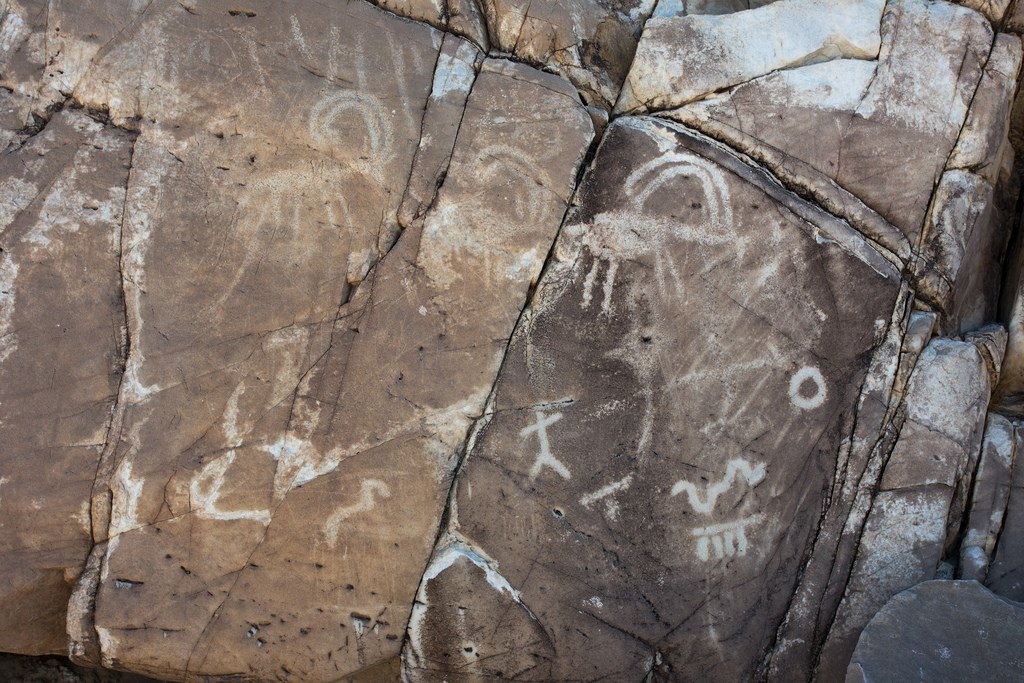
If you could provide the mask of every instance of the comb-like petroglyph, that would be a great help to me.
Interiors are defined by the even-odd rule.
[[[1024,378],[1024,240],[1018,234],[1024,104],[1016,95],[1022,63],[1020,2],[970,0],[344,0],[320,4],[268,0],[5,0],[0,3],[0,508],[0,651],[69,654],[77,662],[177,681],[496,680],[843,680],[863,627],[899,591],[936,576],[982,580],[1000,596],[1020,599],[1024,542],[1019,453]]]

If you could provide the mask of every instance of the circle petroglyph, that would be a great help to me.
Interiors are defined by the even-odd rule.
[[[827,389],[823,374],[814,366],[805,366],[796,372],[791,379],[789,387],[789,394],[791,402],[801,409],[808,410],[820,407],[825,401],[827,394]],[[807,391],[813,384],[813,394]]]

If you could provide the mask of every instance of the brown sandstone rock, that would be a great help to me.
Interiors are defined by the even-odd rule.
[[[124,305],[118,271],[125,189],[135,136],[103,125],[78,111],[68,110],[56,114],[43,131],[4,153],[0,161],[0,338],[0,550],[4,580],[0,589],[0,625],[4,650],[32,654],[64,652],[64,613],[71,590],[92,544],[89,500],[124,360]]]
[[[1006,333],[993,320],[1015,183],[1007,131],[1022,51],[1018,37],[997,33],[1006,2],[787,0],[534,0],[346,0],[339,3],[5,0],[0,7],[0,520],[6,582],[0,589],[0,650],[60,652],[66,626],[73,658],[177,680],[394,680],[402,640],[410,680],[550,679],[841,679],[860,628],[895,591],[934,574],[941,559],[1010,593],[1020,584],[1022,508],[1008,482],[1016,428],[993,413],[981,448],[989,389],[1012,415],[1022,387],[1021,314]],[[578,189],[577,173],[596,131],[604,140]],[[608,115],[617,98],[620,112],[674,108],[657,118]]]
[[[712,678],[737,679],[752,676],[787,607],[835,462],[842,426],[851,417],[871,352],[882,338],[899,288],[896,273],[881,257],[865,258],[851,247],[861,240],[849,227],[820,212],[793,213],[785,193],[726,152],[655,120],[621,118],[611,125],[579,200],[582,206],[563,229],[551,266],[514,340],[485,423],[475,437],[458,481],[451,526],[427,573],[406,657],[406,672],[416,681],[464,673],[552,678],[642,678],[651,668],[679,675],[700,670]],[[514,612],[493,635],[450,625],[461,607],[468,627]],[[503,650],[507,637],[533,644],[517,659],[487,657]],[[458,653],[469,640],[480,656],[438,660],[433,652]],[[480,570],[472,570],[447,558],[460,553]],[[530,635],[540,626],[547,638]]]
[[[267,3],[240,12],[228,5],[156,10],[99,61],[75,93],[93,107],[105,102],[114,121],[142,120],[128,192],[123,260],[131,347],[116,418],[116,447],[100,466],[111,487],[93,500],[94,520],[109,514],[108,541],[94,595],[98,654],[83,641],[81,657],[168,678],[203,675],[326,680],[395,656],[442,509],[454,457],[472,417],[481,411],[527,288],[539,272],[592,133],[589,115],[563,81],[519,65],[486,62],[463,115],[461,109],[477,57],[475,51],[424,26],[398,20],[364,4],[352,3],[332,19]],[[435,201],[426,192],[445,177],[433,209],[399,236],[398,209],[411,172],[418,207]],[[244,55],[245,79],[226,78],[207,53]],[[162,48],[155,63],[143,57],[154,45],[187,44],[181,52]],[[290,116],[300,125],[281,128],[280,118]],[[417,144],[428,133],[434,146]],[[444,176],[447,155],[456,161]]]
[[[559,71],[575,85],[586,103],[608,110],[613,105],[630,66],[641,30],[656,4],[653,0],[479,0],[487,19],[492,47],[538,66],[545,65]]]

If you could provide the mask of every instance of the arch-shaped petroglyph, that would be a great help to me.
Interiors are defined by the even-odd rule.
[[[743,477],[751,488],[756,485],[764,479],[766,472],[765,464],[761,463],[754,466],[740,458],[729,461],[724,477],[707,488],[704,496],[693,483],[683,480],[676,483],[671,490],[672,497],[685,492],[689,503],[694,511],[707,515],[712,513],[719,497],[731,488],[736,480]]]
[[[729,229],[733,219],[730,204],[730,194],[722,170],[713,163],[695,155],[677,152],[659,156],[636,169],[626,178],[622,193],[630,199],[626,209],[597,215],[591,227],[583,235],[582,242],[595,257],[584,281],[581,306],[586,310],[592,302],[599,271],[604,267],[602,311],[606,315],[611,313],[611,298],[620,261],[635,259],[639,256],[652,256],[656,280],[662,293],[668,293],[668,283],[673,283],[677,295],[683,292],[683,283],[674,262],[673,243],[691,242],[701,246],[721,245],[733,242]],[[709,217],[701,223],[691,223],[646,215],[646,204],[653,195],[676,178],[695,178],[700,185]],[[742,250],[742,244],[736,244],[736,250]]]
[[[519,186],[526,192],[514,192],[511,203],[516,218],[525,219],[533,213],[541,199],[540,194],[554,192],[552,180],[549,174],[532,159],[513,147],[501,144],[488,146],[470,163],[467,177],[479,179],[484,186],[498,174],[517,176],[522,181]],[[500,216],[503,223],[513,216]],[[493,195],[487,194],[488,202],[494,201]]]
[[[354,504],[339,508],[325,521],[323,532],[330,546],[336,545],[341,530],[340,526],[342,521],[356,514],[369,511],[376,505],[377,499],[385,499],[390,498],[391,494],[389,487],[382,481],[375,479],[367,479],[361,483],[359,498]]]
[[[821,371],[815,366],[804,366],[792,376],[789,386],[789,397],[793,405],[804,410],[809,410],[821,407],[827,398],[827,386]],[[809,381],[814,385],[814,393],[808,396],[803,393],[803,389]]]
[[[369,152],[380,154],[390,150],[393,131],[390,123],[384,116],[384,105],[378,98],[368,94],[351,90],[338,90],[329,94],[314,104],[309,114],[309,136],[315,141],[334,146],[345,131],[336,129],[334,123],[352,113],[364,123],[370,144]]]

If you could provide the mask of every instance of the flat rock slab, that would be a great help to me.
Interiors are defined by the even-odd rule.
[[[850,228],[819,212],[799,216],[784,203],[792,197],[721,149],[658,120],[624,117],[611,125],[578,200],[582,206],[563,229],[550,267],[508,353],[487,424],[479,431],[458,482],[451,544],[439,549],[422,585],[407,652],[407,673],[413,680],[435,680],[457,674],[553,679],[642,678],[656,663],[660,671],[733,679],[750,678],[779,625],[809,546],[835,462],[843,420],[850,417],[873,349],[888,325],[899,284],[895,271],[854,251],[858,238]],[[513,642],[522,643],[515,658],[505,652]]]
[[[1020,647],[1024,637],[1024,605],[997,596],[975,581],[927,581],[900,593],[887,603],[870,622],[860,637],[846,676],[847,683],[875,683],[917,680],[946,681],[1020,681],[1024,675],[1024,650]]]
[[[0,500],[4,509],[0,532],[3,578],[0,582],[0,630],[5,650],[30,654],[62,651],[65,645],[64,618],[68,598],[93,542],[89,503],[124,362],[124,305],[118,267],[125,193],[135,136],[70,109],[55,115],[46,129],[0,157],[0,344]]]

